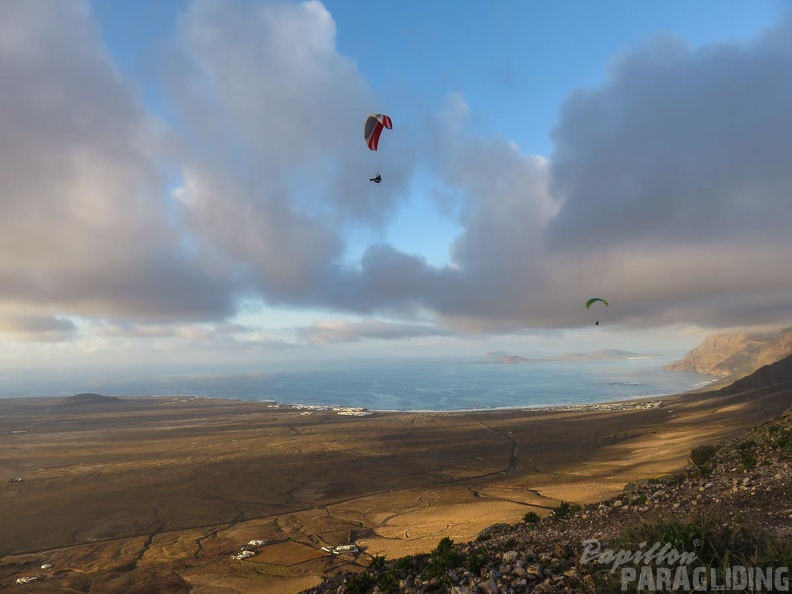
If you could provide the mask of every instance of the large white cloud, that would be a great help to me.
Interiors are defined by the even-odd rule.
[[[784,272],[792,249],[792,172],[787,162],[792,152],[792,124],[786,114],[792,101],[792,23],[786,21],[747,44],[727,43],[692,48],[673,38],[660,37],[623,52],[603,87],[575,92],[562,109],[554,134],[557,150],[546,160],[521,154],[518,148],[503,140],[477,138],[454,129],[447,143],[438,135],[436,159],[446,185],[457,195],[462,232],[453,249],[454,266],[439,271],[415,258],[379,247],[372,257],[377,265],[364,266],[359,285],[366,288],[371,278],[392,278],[390,294],[435,312],[446,325],[487,332],[525,327],[568,327],[591,322],[594,315],[581,307],[588,296],[608,296],[612,306],[602,313],[610,323],[644,327],[677,323],[731,326],[788,322],[792,311],[792,276]],[[437,128],[444,131],[465,117],[457,99]]]
[[[71,314],[110,318],[167,319],[198,319],[227,314],[232,310],[227,291],[180,249],[180,239],[166,219],[162,201],[165,184],[153,159],[156,127],[135,98],[135,91],[120,78],[101,45],[99,33],[84,2],[41,3],[12,0],[0,6],[0,78],[3,90],[0,101],[3,131],[0,137],[0,238],[0,288],[4,297],[0,309],[48,314]]]
[[[335,47],[335,23],[325,7],[318,1],[238,3],[197,0],[183,16],[165,76],[185,140],[180,157],[185,183],[176,193],[186,227],[212,249],[228,258],[228,266],[237,270],[252,288],[271,302],[292,304],[311,303],[333,305],[323,291],[338,280],[338,267],[345,250],[343,231],[349,223],[379,226],[394,209],[397,198],[405,195],[411,161],[404,139],[387,137],[381,145],[389,145],[387,183],[377,187],[367,181],[385,158],[367,150],[362,138],[363,121],[379,104],[352,60],[339,54]]]

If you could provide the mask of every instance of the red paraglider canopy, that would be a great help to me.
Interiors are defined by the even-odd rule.
[[[373,151],[377,150],[380,136],[383,128],[392,129],[392,121],[389,116],[381,114],[370,114],[366,120],[364,126],[364,138],[369,149]]]

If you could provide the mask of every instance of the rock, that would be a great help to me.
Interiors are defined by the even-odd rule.
[[[564,572],[563,575],[568,578],[573,579],[580,579],[582,575],[577,569],[573,568]]]
[[[525,574],[524,574],[526,578],[533,579],[540,579],[543,574],[541,566],[537,564],[527,565],[524,570]]]
[[[555,588],[551,583],[549,579],[536,586],[537,587],[532,591],[539,594],[554,592]]]
[[[499,594],[500,590],[496,583],[492,580],[487,580],[489,581],[479,583],[478,587],[481,594]]]
[[[564,544],[555,544],[554,549],[553,548],[555,557],[562,559],[568,559],[571,555],[571,549],[568,545]]]
[[[479,533],[477,537],[477,541],[486,540],[496,535],[507,531],[511,528],[510,525],[503,523],[497,523],[486,528]]]
[[[473,589],[472,591],[469,587],[461,586],[453,586],[451,589],[451,594],[474,594]]]
[[[536,554],[533,550],[529,550],[524,553],[523,558],[524,560],[529,562],[534,561],[538,558]]]
[[[502,559],[504,563],[512,563],[519,558],[519,554],[517,551],[511,550],[503,553]]]

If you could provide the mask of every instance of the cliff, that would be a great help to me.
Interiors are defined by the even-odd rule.
[[[721,377],[741,377],[749,374],[763,366],[780,360],[792,353],[792,328],[787,328],[776,334],[763,335],[735,334],[720,334],[708,337],[700,345],[689,352],[682,360],[665,366],[669,370],[705,373]]]

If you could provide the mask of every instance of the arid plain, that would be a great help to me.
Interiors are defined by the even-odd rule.
[[[713,392],[666,397],[655,407],[623,405],[610,410],[544,411],[517,410],[455,413],[375,413],[364,417],[344,416],[332,411],[308,411],[233,400],[150,397],[88,402],[48,398],[0,400],[0,585],[14,591],[60,592],[193,592],[197,594],[298,592],[338,569],[367,563],[373,553],[391,558],[429,550],[444,536],[466,541],[494,522],[517,522],[528,510],[546,514],[561,501],[592,502],[619,492],[627,482],[680,470],[694,445],[715,442],[776,415],[789,406],[788,395],[762,391],[727,394]],[[268,541],[246,560],[231,558],[253,538]],[[357,554],[332,555],[320,547],[351,543],[361,548]],[[14,585],[20,576],[38,576],[36,584]]]

